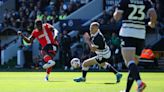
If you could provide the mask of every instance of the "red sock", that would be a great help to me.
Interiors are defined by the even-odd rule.
[[[52,67],[51,67],[47,69],[46,70],[47,74],[51,74],[50,73],[52,69]]]

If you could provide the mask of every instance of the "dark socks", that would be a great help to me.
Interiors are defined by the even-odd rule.
[[[134,81],[134,80],[130,72],[129,73],[127,80],[126,92],[130,92],[130,90]]]
[[[129,68],[130,73],[134,80],[135,78],[136,82],[137,80],[141,80],[139,73],[139,71],[136,64],[135,63],[131,63],[128,68]]]
[[[85,78],[86,78],[87,72],[89,71],[84,71],[83,69],[82,73],[82,77]]]
[[[109,65],[108,65],[106,69],[107,69],[115,74],[119,73],[118,72],[113,66]]]

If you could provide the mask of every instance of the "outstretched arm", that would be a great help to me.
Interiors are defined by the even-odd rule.
[[[91,51],[94,52],[98,50],[97,48],[99,47],[94,46],[90,40],[90,37],[88,33],[86,31],[86,34],[85,32],[83,36],[86,43],[87,43],[90,48]]]
[[[34,37],[30,36],[29,38],[23,35],[21,31],[18,31],[18,35],[22,37],[27,43],[32,43],[34,39]]]

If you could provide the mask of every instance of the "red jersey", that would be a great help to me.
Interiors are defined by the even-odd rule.
[[[38,40],[42,47],[43,48],[48,44],[57,44],[57,41],[53,38],[54,36],[54,34],[52,30],[52,25],[51,25],[47,23],[43,24],[42,28],[43,26],[42,30],[39,31],[38,29],[34,29],[31,35],[33,37],[37,39],[38,39]]]

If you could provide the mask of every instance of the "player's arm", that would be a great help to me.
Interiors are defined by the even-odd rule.
[[[127,0],[121,0],[118,4],[116,9],[115,10],[114,15],[113,13],[113,17],[116,22],[120,20],[122,17],[124,11],[127,7]]]
[[[156,12],[154,8],[150,8],[148,11],[148,15],[150,18],[150,22],[149,20],[148,25],[152,28],[154,28],[156,24],[157,20],[157,16]]]
[[[123,11],[122,10],[118,10],[118,8],[116,8],[115,13],[114,11],[113,17],[115,21],[119,21],[122,17]]]
[[[86,32],[85,32],[83,36],[84,37],[84,41],[87,43],[90,48],[91,51],[94,52],[97,50],[97,47],[91,43],[89,34]]]
[[[85,32],[83,36],[84,37],[84,41],[87,43],[90,48],[92,47],[91,44],[90,37],[88,33],[89,32]]]
[[[92,52],[98,51],[98,46],[97,46],[93,44],[92,43],[90,48]]]
[[[18,31],[18,35],[22,37],[27,43],[32,43],[34,39],[34,37],[30,36],[29,38],[23,35],[21,31]]]

